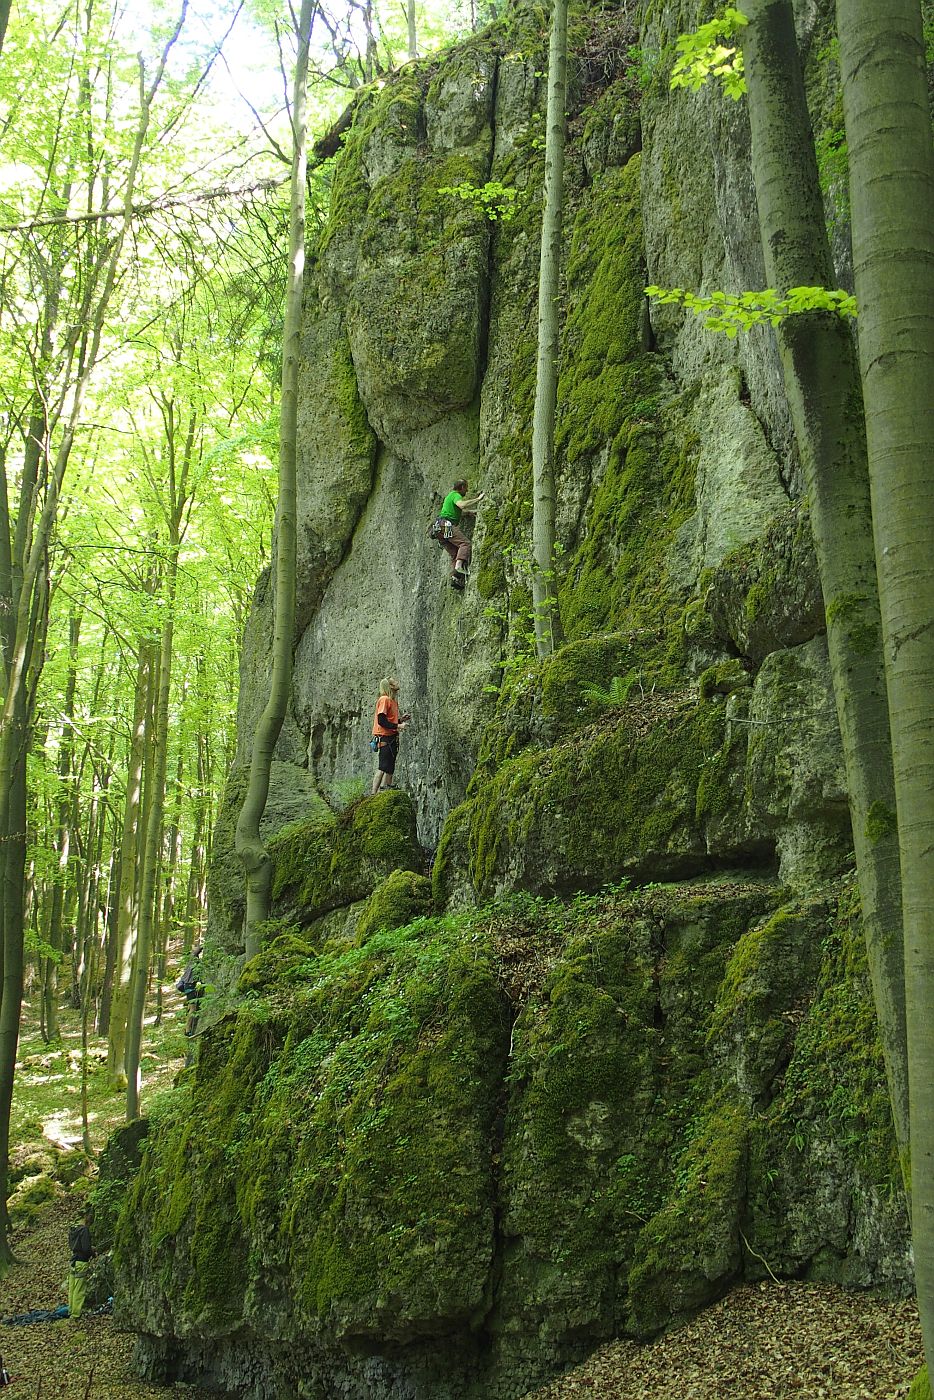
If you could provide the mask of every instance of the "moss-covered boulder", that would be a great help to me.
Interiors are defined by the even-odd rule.
[[[470,404],[476,392],[489,261],[490,223],[478,202],[443,193],[460,186],[482,187],[488,180],[492,155],[492,104],[495,87],[495,58],[476,45],[461,54],[432,79],[426,65],[412,66],[394,82],[371,91],[356,107],[337,172],[322,250],[322,275],[329,290],[346,296],[346,319],[356,379],[368,418],[382,440],[396,446],[410,433]]]
[[[704,595],[704,605],[720,639],[758,664],[771,652],[804,644],[824,629],[823,602],[807,511],[794,504],[775,518],[762,537],[730,553],[711,574]]]
[[[468,870],[473,890],[480,899],[505,888],[562,891],[614,882],[626,876],[676,877],[704,869],[708,848],[696,804],[705,764],[718,754],[724,739],[723,714],[680,693],[662,697],[632,698],[625,708],[608,711],[605,719],[546,749],[532,745],[501,765],[450,818],[451,828],[466,837]],[[446,834],[439,852],[438,886],[453,890],[455,866],[451,835]]]
[[[294,824],[279,833],[269,846],[274,869],[272,894],[277,916],[294,918],[295,922],[304,925],[368,897],[378,884],[397,869],[421,872],[424,858],[417,839],[415,813],[410,797],[400,790],[391,789],[374,797],[360,799],[338,814]]]
[[[302,978],[305,966],[320,950],[320,939],[310,935],[297,928],[280,928],[278,923],[271,928],[267,925],[263,935],[263,948],[243,966],[237,985],[237,993],[261,993],[268,987],[278,983],[285,984]]]
[[[141,1162],[143,1145],[148,1136],[150,1125],[149,1118],[141,1118],[116,1129],[110,1136],[99,1158],[97,1178],[90,1200],[91,1217],[90,1226],[95,1246],[100,1252],[111,1249],[114,1240],[117,1218],[130,1184]]]
[[[426,877],[408,870],[396,870],[374,890],[359,916],[357,923],[357,941],[364,943],[372,934],[401,927],[411,922],[420,915],[428,913],[431,907],[432,897],[431,881]]]
[[[774,881],[722,878],[639,891],[609,890],[564,902],[528,895],[370,935],[363,946],[334,945],[277,975],[204,1035],[198,1064],[152,1129],[118,1221],[116,1261],[119,1308],[142,1331],[151,1374],[229,1384],[249,1356],[267,1389],[365,1397],[389,1391],[464,1400],[508,1400],[622,1329],[647,1337],[719,1295],[731,1282],[766,1271],[910,1287],[906,1222],[851,888],[790,904]]]
[[[807,1256],[813,1277],[837,1279],[855,1287],[866,1287],[872,1267],[881,1263],[893,1285],[911,1289],[911,1274],[902,1250],[903,1198],[882,1057],[870,994],[864,944],[854,889],[849,884],[837,910],[820,915],[812,933],[817,950],[797,939],[797,946],[817,963],[810,992],[800,992],[791,1002],[796,1034],[786,1040],[775,1092],[761,1102],[750,1133],[748,1211],[759,1249],[773,1271],[792,1272],[796,1261]],[[869,1210],[854,1230],[851,1213],[856,1195],[863,1194]],[[751,1258],[747,1269],[765,1274],[764,1264]],[[775,1007],[769,1019],[773,1028],[782,1015]],[[763,1028],[762,1041],[769,1039],[768,1023]]]
[[[411,1341],[470,1324],[483,1311],[494,1248],[492,1134],[508,1036],[508,1009],[487,949],[460,942],[444,924],[430,930],[372,935],[365,947],[324,954],[311,966],[304,988],[267,987],[267,1001],[228,1017],[206,1035],[186,1105],[155,1130],[123,1214],[118,1239],[122,1307],[142,1331],[193,1341],[247,1327],[260,1339],[273,1335],[301,1338],[313,1349],[322,1339]]]

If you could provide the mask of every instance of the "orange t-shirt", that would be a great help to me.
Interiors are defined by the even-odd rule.
[[[398,725],[399,713],[397,701],[389,696],[380,696],[377,702],[373,722],[373,735],[385,738],[395,734],[395,729],[389,730],[381,726],[378,721],[381,714],[385,715],[392,725]]]

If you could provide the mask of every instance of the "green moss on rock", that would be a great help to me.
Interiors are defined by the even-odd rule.
[[[725,1102],[708,1107],[675,1166],[675,1192],[640,1232],[629,1277],[630,1325],[638,1337],[654,1335],[674,1317],[688,1315],[725,1288],[739,1270],[741,1259],[739,1224],[745,1188],[749,1113],[738,1103]]]
[[[244,965],[237,986],[237,993],[262,992],[277,984],[287,985],[301,978],[303,969],[318,951],[317,941],[310,938],[298,928],[280,931],[264,946],[261,951]]]
[[[508,1028],[502,992],[492,971],[488,949],[443,925],[372,935],[365,947],[325,953],[313,964],[305,985],[264,1009],[261,1003],[246,1006],[206,1034],[188,1106],[151,1139],[118,1228],[119,1269],[150,1274],[172,1297],[178,1336],[262,1321],[266,1298],[295,1311],[300,1328],[313,1319],[340,1334],[404,1336],[469,1316],[481,1302],[492,1252],[492,1194],[488,1145]]]
[[[51,1177],[44,1175],[24,1178],[14,1190],[8,1201],[8,1215],[13,1226],[20,1229],[33,1223],[41,1216],[45,1209],[59,1194],[60,1189]]]
[[[698,684],[698,692],[701,700],[708,700],[718,695],[723,696],[731,694],[738,689],[748,688],[751,684],[751,678],[739,659],[730,659],[707,668],[700,676]]]
[[[715,1060],[731,1063],[731,1073],[750,1100],[757,1101],[769,1092],[789,1058],[794,1026],[788,1021],[787,1010],[809,994],[820,966],[822,933],[829,912],[825,901],[815,901],[799,905],[787,905],[744,934],[738,941],[727,966],[708,1031],[708,1051]]]
[[[305,924],[331,911],[368,897],[380,881],[396,869],[421,870],[424,859],[416,835],[415,811],[408,794],[392,788],[386,793],[357,801],[336,817],[318,818],[291,826],[279,833],[269,846],[274,868],[273,899],[280,909],[294,908],[298,921]]]
[[[627,674],[638,662],[638,652],[629,633],[610,633],[582,639],[563,646],[543,664],[541,672],[541,712],[558,735],[595,720],[605,708],[584,693],[588,687],[605,688],[610,685],[614,676]]]
[[[396,870],[373,891],[359,917],[357,925],[357,939],[359,943],[365,942],[372,934],[401,927],[430,911],[432,899],[431,881],[425,876],[406,870]]]
[[[902,1217],[902,1187],[880,1043],[870,989],[857,900],[849,890],[829,924],[826,917],[817,926],[819,969],[807,996],[799,995],[781,1077],[768,1104],[756,1118],[750,1140],[750,1220],[761,1251],[775,1270],[794,1269],[798,1260],[809,1256],[812,1275],[865,1286],[866,1273],[859,1246],[850,1240],[846,1220],[862,1200],[875,1198],[879,1229],[897,1230]],[[788,1207],[789,1199],[806,1199],[813,1191],[826,1194],[830,1207],[819,1223]]]
[[[721,748],[724,721],[718,711],[669,698],[624,713],[544,752],[528,749],[502,765],[470,801],[469,859],[472,883],[482,897],[506,880],[535,888],[558,889],[609,882],[645,871],[681,874],[702,864],[707,849],[696,816],[698,788],[705,760]]]
[[[913,1380],[908,1395],[908,1400],[931,1400],[932,1395],[927,1366],[925,1364]]]

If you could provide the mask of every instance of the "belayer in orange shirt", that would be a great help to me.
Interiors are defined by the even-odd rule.
[[[399,747],[399,736],[411,717],[408,712],[400,716],[398,706],[399,681],[389,676],[380,682],[380,694],[376,705],[373,722],[373,738],[376,743],[377,759],[377,769],[374,775],[371,792],[374,796],[379,790],[391,788]]]

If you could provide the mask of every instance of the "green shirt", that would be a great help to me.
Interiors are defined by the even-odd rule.
[[[445,497],[440,513],[440,518],[451,520],[454,524],[458,524],[461,516],[461,512],[459,508],[459,502],[464,498],[461,494],[455,490],[451,490]]]

